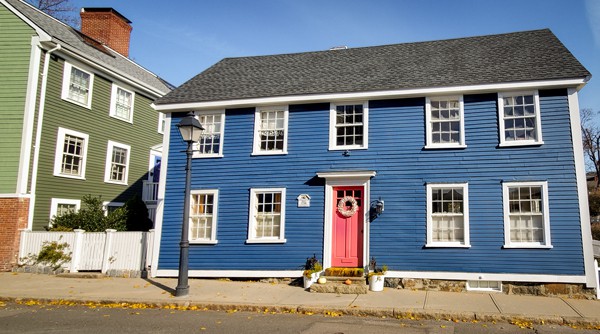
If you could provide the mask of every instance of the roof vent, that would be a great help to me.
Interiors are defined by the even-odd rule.
[[[333,47],[332,47],[328,50],[330,51],[341,50],[345,50],[349,48],[346,46],[335,46]]]

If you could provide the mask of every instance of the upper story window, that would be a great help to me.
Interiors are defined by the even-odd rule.
[[[543,144],[542,137],[539,98],[538,91],[532,92],[502,93],[498,93],[499,118],[500,140],[500,146],[538,145]]]
[[[248,243],[283,243],[287,241],[284,239],[285,213],[285,204],[286,192],[284,188],[267,188],[263,189],[251,189],[250,200],[250,205]]]
[[[194,157],[198,158],[205,157],[223,157],[223,140],[225,116],[225,111],[220,111],[218,112],[208,112],[196,113],[198,114],[197,118],[204,129],[200,138],[199,142],[194,144]]]
[[[287,154],[288,117],[289,113],[287,107],[258,107],[255,112],[255,128],[253,150],[253,155],[274,154]]]
[[[330,111],[330,139],[329,150],[360,149],[364,149],[368,148],[368,108],[366,103],[361,104],[332,104]]]
[[[123,184],[127,184],[128,180],[130,150],[130,146],[112,141],[108,141],[105,171],[105,182]]]
[[[466,147],[464,137],[464,104],[462,95],[457,97],[434,97],[426,99],[426,148],[461,148]]]
[[[189,241],[193,243],[217,243],[216,237],[218,198],[218,190],[193,190],[191,193],[190,212]]]
[[[427,184],[427,247],[470,247],[469,234],[469,216],[468,193],[468,187],[466,183],[459,183],[457,184]]]
[[[91,102],[93,82],[94,75],[67,62],[64,63],[62,98],[69,101],[88,108],[91,108]]]
[[[57,176],[82,179],[85,179],[85,174],[88,140],[89,136],[83,133],[63,128],[59,128],[58,130],[55,154],[54,175]]]
[[[550,237],[548,195],[548,191],[547,182],[503,182],[503,196],[505,239],[505,248],[551,248]]]
[[[128,122],[132,122],[133,117],[134,103],[134,92],[125,89],[114,84],[112,86],[111,104],[110,107],[110,116],[124,120]]]

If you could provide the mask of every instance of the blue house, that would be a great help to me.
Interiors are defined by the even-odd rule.
[[[592,76],[548,29],[505,34],[361,48],[339,48],[326,51],[224,59],[155,102],[155,109],[167,115],[162,171],[165,182],[161,189],[153,275],[177,276],[184,197],[186,150],[176,125],[188,111],[194,111],[205,130],[200,141],[194,145],[190,217],[190,277],[299,277],[306,258],[316,254],[325,267],[366,267],[372,257],[389,268],[387,277],[467,281],[473,287],[509,282],[574,284],[590,288],[596,288],[579,117],[578,92]]]

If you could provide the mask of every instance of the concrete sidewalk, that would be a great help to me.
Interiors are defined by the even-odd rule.
[[[193,306],[215,310],[262,311],[268,309],[275,312],[325,313],[419,319],[438,319],[468,321],[523,321],[594,326],[600,326],[600,301],[545,297],[508,295],[499,293],[465,293],[413,291],[386,288],[383,292],[370,292],[365,295],[346,295],[311,293],[298,286],[282,284],[205,279],[190,279],[190,294],[185,297],[173,297],[173,292],[178,280],[169,278],[101,278],[97,279],[69,278],[37,274],[15,273],[0,273],[0,300],[32,299],[50,301],[60,300],[78,302],[111,303],[143,303],[155,308],[176,305],[184,307]]]

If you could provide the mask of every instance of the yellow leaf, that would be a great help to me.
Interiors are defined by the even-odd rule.
[[[204,330],[203,331],[207,329],[205,327],[201,327],[200,330]]]

